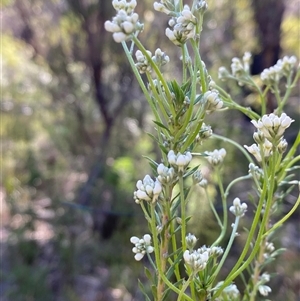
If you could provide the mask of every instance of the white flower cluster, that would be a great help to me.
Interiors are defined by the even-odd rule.
[[[164,53],[160,48],[157,48],[153,57],[152,58],[153,62],[158,66],[159,66],[159,67],[164,65],[170,61],[170,60],[169,56]]]
[[[166,14],[168,15],[174,11],[175,10],[175,6],[174,5],[171,1],[161,0],[160,3],[156,2],[154,2],[153,6],[155,10]]]
[[[175,154],[173,150],[170,150],[167,156],[168,157],[168,161],[171,166],[173,166],[176,171],[183,173],[191,161],[192,160],[192,156],[190,152],[186,152],[185,154],[181,154],[180,152],[175,155]]]
[[[207,251],[206,251],[202,253],[202,252],[198,250],[192,251],[186,250],[183,255],[184,260],[186,264],[190,266],[194,272],[197,272],[205,269],[208,261],[209,259],[209,255]]]
[[[119,43],[127,40],[133,34],[137,31],[141,30],[143,26],[138,21],[139,17],[137,13],[134,13],[134,9],[137,4],[136,0],[131,0],[130,2],[126,2],[126,0],[113,0],[112,3],[117,12],[117,16],[113,17],[112,21],[106,21],[104,24],[106,30],[113,33],[113,37],[115,41]]]
[[[270,68],[264,69],[262,73],[261,74],[261,79],[265,85],[276,85],[283,76],[288,77],[291,73],[296,64],[297,60],[295,56],[291,56],[291,57],[286,56],[282,59],[278,60],[276,64]]]
[[[261,295],[264,296],[268,296],[268,294],[272,291],[270,287],[264,284],[270,281],[270,275],[268,273],[264,273],[259,277],[258,288],[258,289]]]
[[[273,243],[271,242],[266,241],[265,246],[265,253],[263,255],[265,259],[267,259],[271,257],[273,257],[274,254],[273,254],[275,250],[275,247]]]
[[[141,74],[152,71],[152,68],[150,63],[147,57],[139,50],[137,50],[135,55],[137,60],[137,62],[135,65]],[[147,50],[148,57],[159,67],[164,65],[170,61],[169,56],[168,56],[158,48],[155,52],[154,56],[153,57],[151,52]]]
[[[186,236],[186,239],[185,237],[187,248],[191,251],[193,250],[196,244],[197,240],[196,236],[190,233]]]
[[[263,170],[254,164],[252,163],[250,163],[249,165],[249,169],[248,171],[250,175],[251,173],[251,175],[259,180],[263,178]]]
[[[167,34],[166,35],[175,45],[180,46],[185,43],[188,39],[192,39],[195,38],[196,32],[196,28],[197,20],[196,18],[191,11],[188,5],[184,5],[184,7],[182,11],[181,12],[179,17],[173,17],[173,18],[169,20],[169,26],[173,29],[167,28],[165,32]]]
[[[238,58],[234,57],[232,60],[231,66],[231,70],[232,74],[230,74],[228,70],[224,67],[220,67],[219,70],[218,75],[219,79],[224,80],[225,80],[232,77],[238,80],[240,80],[245,79],[248,75],[249,77],[250,64],[251,58],[251,54],[250,52],[246,52],[243,57],[242,61]],[[238,84],[242,84],[241,82]]]
[[[175,171],[173,167],[170,167],[170,168],[161,163],[161,164],[158,165],[157,170],[158,175],[157,177],[158,181],[162,184],[169,184],[173,182],[175,178]]]
[[[274,114],[275,113],[270,113],[272,114],[262,116],[262,118],[257,121],[253,120],[251,121],[254,126],[261,132],[262,132],[265,138],[272,142],[275,141],[279,141],[281,137],[282,137],[284,132],[291,124],[294,120],[293,120],[288,116],[284,113],[282,113],[280,117]]]
[[[253,144],[250,146],[244,145],[244,146],[247,150],[250,153],[255,157],[258,162],[262,162],[262,154],[264,159],[268,159],[272,153],[272,143],[271,143],[266,139],[264,139],[264,142],[260,144]]]
[[[220,296],[218,299],[220,301],[228,301],[228,300],[232,301],[239,300],[240,293],[236,285],[234,284],[230,284],[229,286],[225,287]],[[222,281],[216,285],[216,288],[218,288],[222,286],[224,282]]]
[[[196,137],[196,141],[198,142],[207,139],[212,136],[213,132],[211,128],[211,126],[207,125],[204,123],[203,123],[199,132],[199,133]]]
[[[138,238],[139,237],[134,236],[130,238],[130,242],[134,244],[135,245],[132,250],[136,255],[134,256],[135,260],[139,261],[143,258],[146,253],[151,253],[155,250],[154,249],[151,245],[151,237],[149,234],[145,234],[142,239]]]
[[[195,245],[197,240],[195,236],[190,234],[186,236],[187,248],[188,246],[189,250],[187,250],[183,253],[183,257],[186,264],[187,264],[191,267],[194,272],[197,272],[202,270],[205,269],[208,262],[210,258],[215,258],[223,254],[223,250],[222,248],[217,246],[211,247],[201,246],[203,247],[196,249],[198,250],[192,250]]]
[[[206,104],[206,112],[209,114],[216,110],[220,109],[223,107],[223,103],[219,96],[219,95],[218,91],[214,90],[210,91],[208,91],[204,93],[203,98],[203,100]]]
[[[280,117],[272,113],[271,114],[262,116],[262,118],[257,121],[253,120],[250,122],[256,127],[258,131],[254,133],[253,137],[257,144],[252,144],[251,146],[243,145],[248,151],[249,153],[253,154],[258,162],[261,162],[263,158],[268,159],[271,154],[274,147],[275,147],[279,153],[283,153],[287,147],[287,143],[283,136],[284,132],[294,121],[288,116],[283,112]]]
[[[214,165],[212,166],[217,166],[221,164],[223,161],[226,155],[226,151],[223,147],[222,149],[215,149],[214,151],[210,152],[205,152],[206,156],[207,156],[206,158],[210,164]]]
[[[146,56],[139,50],[137,50],[135,54],[137,61],[137,63],[135,65],[141,74],[145,73],[146,72],[151,72],[151,65]],[[152,54],[151,52],[147,50],[147,53],[151,58]]]
[[[238,217],[239,215],[240,217],[244,216],[245,212],[246,212],[248,207],[246,203],[241,203],[240,199],[239,198],[235,198],[233,201],[233,207],[232,205],[229,209],[234,215]]]
[[[137,189],[134,193],[134,198],[136,203],[138,204],[143,201],[154,203],[157,201],[162,189],[161,183],[156,179],[156,181],[155,181],[148,175],[146,175],[143,180],[139,180],[136,185]]]
[[[197,250],[201,253],[208,252],[209,257],[215,258],[221,256],[223,253],[223,248],[218,246],[216,246],[208,247],[204,245],[205,246],[203,246]]]

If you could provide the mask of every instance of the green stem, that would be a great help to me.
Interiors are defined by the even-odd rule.
[[[132,38],[134,42],[139,49],[147,59],[151,66],[155,72],[159,80],[162,84],[164,88],[168,99],[171,101],[172,98],[171,93],[167,84],[167,83],[164,78],[158,67],[153,61],[142,44],[137,37],[133,36],[133,38]]]
[[[236,147],[242,152],[249,162],[254,164],[254,161],[253,160],[246,150],[240,145],[234,141],[228,138],[215,134],[211,135],[215,138],[216,138],[229,143],[235,146]]]
[[[186,249],[186,220],[185,222],[186,216],[186,205],[184,193],[184,187],[183,178],[181,174],[179,177],[180,201],[181,205],[181,232],[182,246],[182,250],[185,251]]]
[[[244,248],[240,257],[222,285],[217,291],[213,297],[213,299],[217,298],[221,293],[224,288],[232,282],[235,278],[241,274],[241,272],[249,266],[258,252],[262,239],[264,231],[268,221],[270,209],[271,208],[274,190],[275,184],[275,170],[276,152],[273,152],[272,160],[270,166],[270,175],[268,178],[267,172],[267,168],[264,163],[264,184],[260,199],[249,234]],[[257,228],[261,214],[262,207],[265,199],[266,194],[268,196],[267,203],[259,231],[257,236],[255,240],[255,243],[250,255],[244,263],[240,266],[248,252],[256,228]]]
[[[290,211],[281,219],[272,226],[268,231],[264,233],[263,237],[267,237],[269,234],[273,232],[278,228],[287,220],[291,217],[291,216],[296,210],[299,207],[300,203],[300,196],[298,196],[298,198],[296,202]]]
[[[217,221],[221,229],[223,228],[223,226],[219,216],[211,199],[209,196],[209,195],[206,188],[205,189],[206,198],[207,198],[210,205],[211,209],[212,210]]]
[[[219,244],[221,242],[225,235],[226,234],[227,226],[228,215],[227,208],[226,195],[225,197],[224,189],[220,173],[220,169],[218,167],[217,174],[217,179],[220,192],[222,201],[223,216],[222,229],[220,234],[216,241],[213,244],[214,246]]]
[[[226,259],[227,258],[231,248],[234,240],[236,236],[237,230],[239,224],[240,216],[236,216],[235,221],[230,238],[225,251],[219,264],[218,265],[217,269],[215,271],[212,276],[214,280],[215,280],[219,273]]]
[[[194,276],[193,272],[189,277],[187,281],[186,281],[182,287],[177,299],[177,301],[182,301],[182,297],[185,291],[188,287]]]

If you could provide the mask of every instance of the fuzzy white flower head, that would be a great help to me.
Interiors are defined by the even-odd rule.
[[[253,144],[250,146],[244,145],[244,146],[250,154],[251,153],[255,157],[258,162],[262,162],[262,155],[263,153],[264,159],[268,159],[272,153],[272,143],[266,139],[265,139],[263,143],[261,145]]]
[[[247,207],[248,207],[246,203],[241,203],[240,199],[239,198],[235,198],[233,201],[233,207],[232,205],[229,209],[231,213],[232,212],[235,216],[244,216],[245,212],[247,211]]]
[[[158,165],[157,170],[158,175],[157,178],[159,182],[163,184],[167,184],[172,183],[175,177],[175,171],[173,167],[168,168],[163,164],[162,163]]]
[[[231,77],[231,76],[228,70],[223,66],[219,68],[218,73],[218,78],[222,80],[223,81],[224,81],[228,78]]]
[[[191,251],[192,251],[196,244],[197,240],[196,236],[192,234],[189,233],[186,237],[185,240],[186,240],[187,248]]]
[[[160,48],[157,48],[155,52],[155,54],[152,58],[153,62],[157,64],[158,66],[162,66],[169,62],[170,60],[169,56],[164,53]]]
[[[240,293],[236,285],[234,284],[232,284],[228,286],[223,290],[222,296],[224,296],[224,293],[228,299],[229,297],[231,301],[232,300],[233,300],[239,297]]]
[[[116,11],[125,10],[127,14],[131,14],[135,8],[137,4],[136,0],[132,0],[128,2],[125,0],[113,0],[112,3],[112,4]]]
[[[171,13],[171,10],[166,7],[168,6],[164,3],[162,3],[154,2],[153,6],[154,8],[154,10],[164,13],[168,15]]]
[[[136,6],[136,0],[132,0],[128,2],[124,0],[113,0],[112,3],[117,12],[116,16],[111,21],[107,21],[103,24],[106,30],[113,33],[113,37],[115,41],[119,43],[125,41],[131,37],[134,33],[141,30],[143,26],[142,24],[138,22],[139,17],[138,14],[134,13],[134,9]]]
[[[175,18],[173,18],[169,21],[169,25],[174,28],[172,30],[169,28],[166,29],[166,35],[175,45],[180,46],[185,43],[188,39],[192,39],[195,38],[196,32],[196,27],[197,19],[192,13],[188,5],[184,5],[184,7],[179,17]]]
[[[274,113],[270,113],[272,114],[263,115],[261,119],[257,120],[259,121],[253,120],[251,121],[254,126],[260,131],[264,134],[265,138],[266,138],[271,141],[277,141],[282,137],[284,132],[291,124],[291,123],[295,121],[292,119],[284,113],[282,113],[280,117],[274,114]]]
[[[277,66],[281,71],[284,76],[288,77],[293,70],[294,66],[295,67],[297,60],[298,59],[294,56],[288,57],[289,56],[284,56],[283,58],[278,60],[275,66]]]
[[[149,175],[146,175],[143,180],[139,180],[136,185],[137,189],[134,193],[134,196],[135,202],[139,204],[141,201],[145,201],[149,202],[154,203],[157,201],[162,190],[162,188],[161,184],[158,180],[154,181]]]
[[[135,65],[141,74],[145,73],[146,72],[151,72],[152,69],[150,64],[146,56],[139,50],[137,50],[135,54],[137,62]],[[152,54],[151,52],[147,50],[147,53],[151,58]]]
[[[220,165],[223,161],[226,155],[226,151],[223,147],[222,149],[215,149],[214,151],[210,152],[205,152],[206,156],[207,154],[206,160],[207,158],[208,162],[214,166]]]
[[[245,72],[244,67],[240,60],[241,59],[236,58],[235,56],[232,60],[231,68],[232,74],[234,77],[239,78],[243,75],[244,75]]]
[[[186,250],[183,255],[184,260],[186,264],[190,266],[194,272],[197,272],[202,270],[205,269],[206,266],[209,258],[208,252],[201,253],[197,251],[192,251]]]
[[[251,60],[251,53],[249,52],[245,52],[244,57],[243,55],[244,70],[248,73],[249,73]]]
[[[135,254],[134,259],[135,257],[135,260],[139,261],[143,258],[146,253],[151,253],[155,250],[154,249],[151,245],[151,237],[149,234],[145,234],[141,239],[135,236],[134,236],[130,238],[130,242],[134,244],[135,246],[132,250]]]
[[[269,292],[270,294],[271,292],[272,291],[270,287],[266,285],[260,285],[259,284],[258,289],[261,295],[266,296],[268,296]]]
[[[214,111],[222,108],[223,107],[223,103],[219,96],[219,94],[217,90],[211,90],[213,91],[208,91],[204,93],[203,97],[203,101],[206,102],[207,108],[206,106],[206,111],[208,114],[213,112]]]
[[[190,152],[186,152],[185,154],[181,154],[179,151],[176,156],[173,150],[170,150],[167,157],[168,157],[168,161],[170,165],[171,165],[179,172],[184,172],[184,171],[191,161],[192,160],[192,156]]]

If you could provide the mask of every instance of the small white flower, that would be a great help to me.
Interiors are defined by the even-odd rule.
[[[167,8],[165,4],[156,2],[155,1],[153,5],[154,9],[154,10],[164,13],[168,15],[169,15],[171,11]]]
[[[265,139],[262,145],[253,144],[250,146],[244,145],[244,146],[248,151],[250,153],[255,157],[258,162],[261,162],[262,160],[262,153],[265,159],[268,159],[272,153],[272,143],[266,139]],[[262,148],[262,152],[261,151]]]
[[[149,234],[145,234],[142,239],[138,238],[139,237],[134,236],[130,238],[130,242],[134,244],[135,246],[132,250],[135,254],[134,258],[138,261],[139,261],[143,258],[146,253],[151,253],[155,250],[154,249],[151,245],[151,237]]]
[[[173,167],[168,168],[163,164],[162,163],[158,165],[157,170],[158,175],[157,178],[159,182],[163,184],[167,184],[172,183],[175,177],[175,171]]]
[[[187,248],[191,251],[192,251],[196,244],[197,240],[196,236],[192,234],[189,233],[186,237],[185,240],[186,240]]]
[[[282,113],[280,117],[276,115],[272,113],[268,115],[263,115],[261,119],[257,120],[259,121],[253,120],[251,121],[254,126],[260,131],[264,134],[265,138],[266,138],[270,141],[277,141],[282,137],[284,132],[291,124],[291,123],[295,121],[292,119],[284,113]]]
[[[184,172],[184,171],[191,161],[192,160],[192,156],[190,152],[186,152],[185,154],[181,154],[180,151],[176,156],[173,150],[170,150],[167,157],[168,157],[168,161],[170,165],[171,165],[179,172]]]
[[[247,210],[247,205],[246,203],[242,203],[241,205],[241,202],[239,198],[235,198],[233,201],[233,207],[232,205],[229,209],[231,213],[232,212],[235,216],[244,216],[244,215]]]
[[[162,66],[169,62],[170,60],[169,56],[167,55],[163,52],[162,52],[160,48],[157,48],[155,52],[155,54],[152,58],[153,62],[157,64],[158,66]]]
[[[218,78],[224,81],[226,79],[230,77],[230,73],[229,72],[226,68],[222,66],[222,67],[219,68],[218,73]]]
[[[142,200],[149,202],[154,203],[157,201],[162,189],[161,183],[156,179],[156,181],[152,180],[152,178],[148,175],[146,175],[143,180],[139,180],[136,185],[137,189],[134,193],[134,196],[135,202],[139,204]]]
[[[221,99],[220,100],[218,91],[214,90],[213,91],[209,91],[205,92],[203,97],[204,103],[205,101],[207,105],[206,110],[207,113],[210,113],[223,107],[223,103]]]
[[[251,53],[249,52],[245,52],[244,56],[243,57],[244,68],[245,72],[249,73],[250,67],[251,57]]]
[[[197,251],[192,251],[186,250],[183,255],[186,265],[187,264],[192,268],[194,272],[197,272],[202,270],[205,269],[206,266],[209,258],[208,252],[201,253]]]
[[[131,0],[129,3],[124,0],[114,0],[112,3],[117,12],[116,16],[111,21],[107,21],[103,24],[106,30],[113,33],[114,40],[118,43],[125,41],[131,37],[134,33],[141,30],[143,26],[138,22],[138,18],[139,18],[138,14],[134,13],[134,9],[136,5],[136,0]]]
[[[222,149],[216,149],[212,152],[205,152],[206,156],[207,155],[206,159],[207,159],[209,163],[215,166],[220,165],[223,161],[226,155],[226,151],[223,147]]]
[[[151,69],[152,71],[151,65],[148,60],[146,56],[139,50],[137,50],[135,54],[137,61],[137,63],[135,65],[141,74],[145,73],[146,72],[151,72]],[[146,51],[150,58],[152,55],[150,51]]]
[[[272,291],[270,287],[266,285],[260,285],[259,284],[258,289],[261,295],[266,296],[268,296],[269,292],[270,294],[271,292]]]
[[[195,38],[196,32],[196,27],[197,19],[192,13],[188,5],[184,5],[184,7],[179,17],[175,18],[173,18],[169,21],[169,25],[174,28],[173,29],[167,28],[165,34],[166,32],[166,35],[175,45],[180,46],[185,43],[188,39]]]

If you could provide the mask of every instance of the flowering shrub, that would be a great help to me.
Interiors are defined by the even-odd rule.
[[[135,259],[140,261],[146,254],[155,273],[153,278],[146,267],[146,272],[151,286],[153,296],[148,296],[142,284],[140,286],[145,296],[145,300],[167,300],[170,290],[177,295],[177,300],[248,300],[253,301],[258,296],[268,296],[272,290],[268,283],[271,277],[265,270],[267,264],[279,254],[270,240],[272,235],[288,218],[296,209],[300,202],[299,197],[287,214],[275,223],[271,219],[281,195],[282,185],[293,185],[299,183],[292,179],[291,169],[300,159],[295,153],[300,141],[300,133],[285,155],[288,145],[283,135],[293,121],[283,110],[292,89],[300,76],[299,68],[295,73],[296,57],[285,57],[274,66],[262,72],[260,86],[250,75],[251,54],[247,52],[242,59],[232,58],[231,73],[224,67],[219,68],[219,79],[223,81],[234,80],[240,85],[245,85],[257,92],[261,103],[261,113],[257,113],[236,103],[209,75],[199,51],[203,17],[208,7],[205,0],[194,0],[191,7],[178,0],[163,0],[154,3],[154,10],[167,14],[170,18],[165,33],[171,42],[182,51],[183,74],[180,83],[175,80],[167,81],[163,76],[162,67],[170,61],[168,55],[158,47],[155,51],[154,55],[141,44],[138,35],[143,26],[134,10],[137,4],[135,0],[114,0],[113,4],[117,14],[112,20],[105,23],[106,30],[112,32],[114,40],[121,43],[134,73],[153,112],[157,134],[156,141],[161,150],[161,162],[151,161],[154,179],[149,174],[137,182],[133,200],[142,208],[151,233],[144,235],[142,239],[134,236],[129,240],[135,245],[133,249]],[[204,178],[199,167],[193,165],[193,157],[202,156],[213,166],[216,173],[223,206],[223,213],[221,218],[209,199],[211,209],[220,227],[220,234],[210,247],[203,246],[197,247],[198,239],[188,231],[189,218],[186,213],[186,207],[194,187],[199,186],[206,191],[208,180]],[[213,134],[211,127],[203,122],[206,116],[225,109],[233,109],[238,110],[251,118],[256,131],[253,135],[254,145],[241,147],[237,142]],[[252,180],[258,196],[253,200],[255,211],[242,252],[225,279],[219,282],[220,272],[228,256],[239,229],[240,219],[246,215],[249,201],[236,197],[229,206],[228,194],[232,186],[244,180]],[[226,152],[225,148],[197,153],[197,145],[205,145],[205,141],[211,137],[226,140],[238,148],[249,162],[249,172],[243,176],[233,180],[225,188],[222,182],[222,166],[225,162]],[[278,105],[272,114],[266,114],[266,95],[268,91],[274,92]],[[224,239],[228,226],[228,211],[235,216],[230,237],[224,249],[219,246]],[[247,283],[244,277],[245,288],[239,288],[232,282],[246,270],[251,274]],[[139,74],[145,74],[148,82],[146,85]],[[247,152],[255,157],[257,164]],[[186,181],[190,176],[193,181]],[[137,49],[133,56],[133,48]]]

